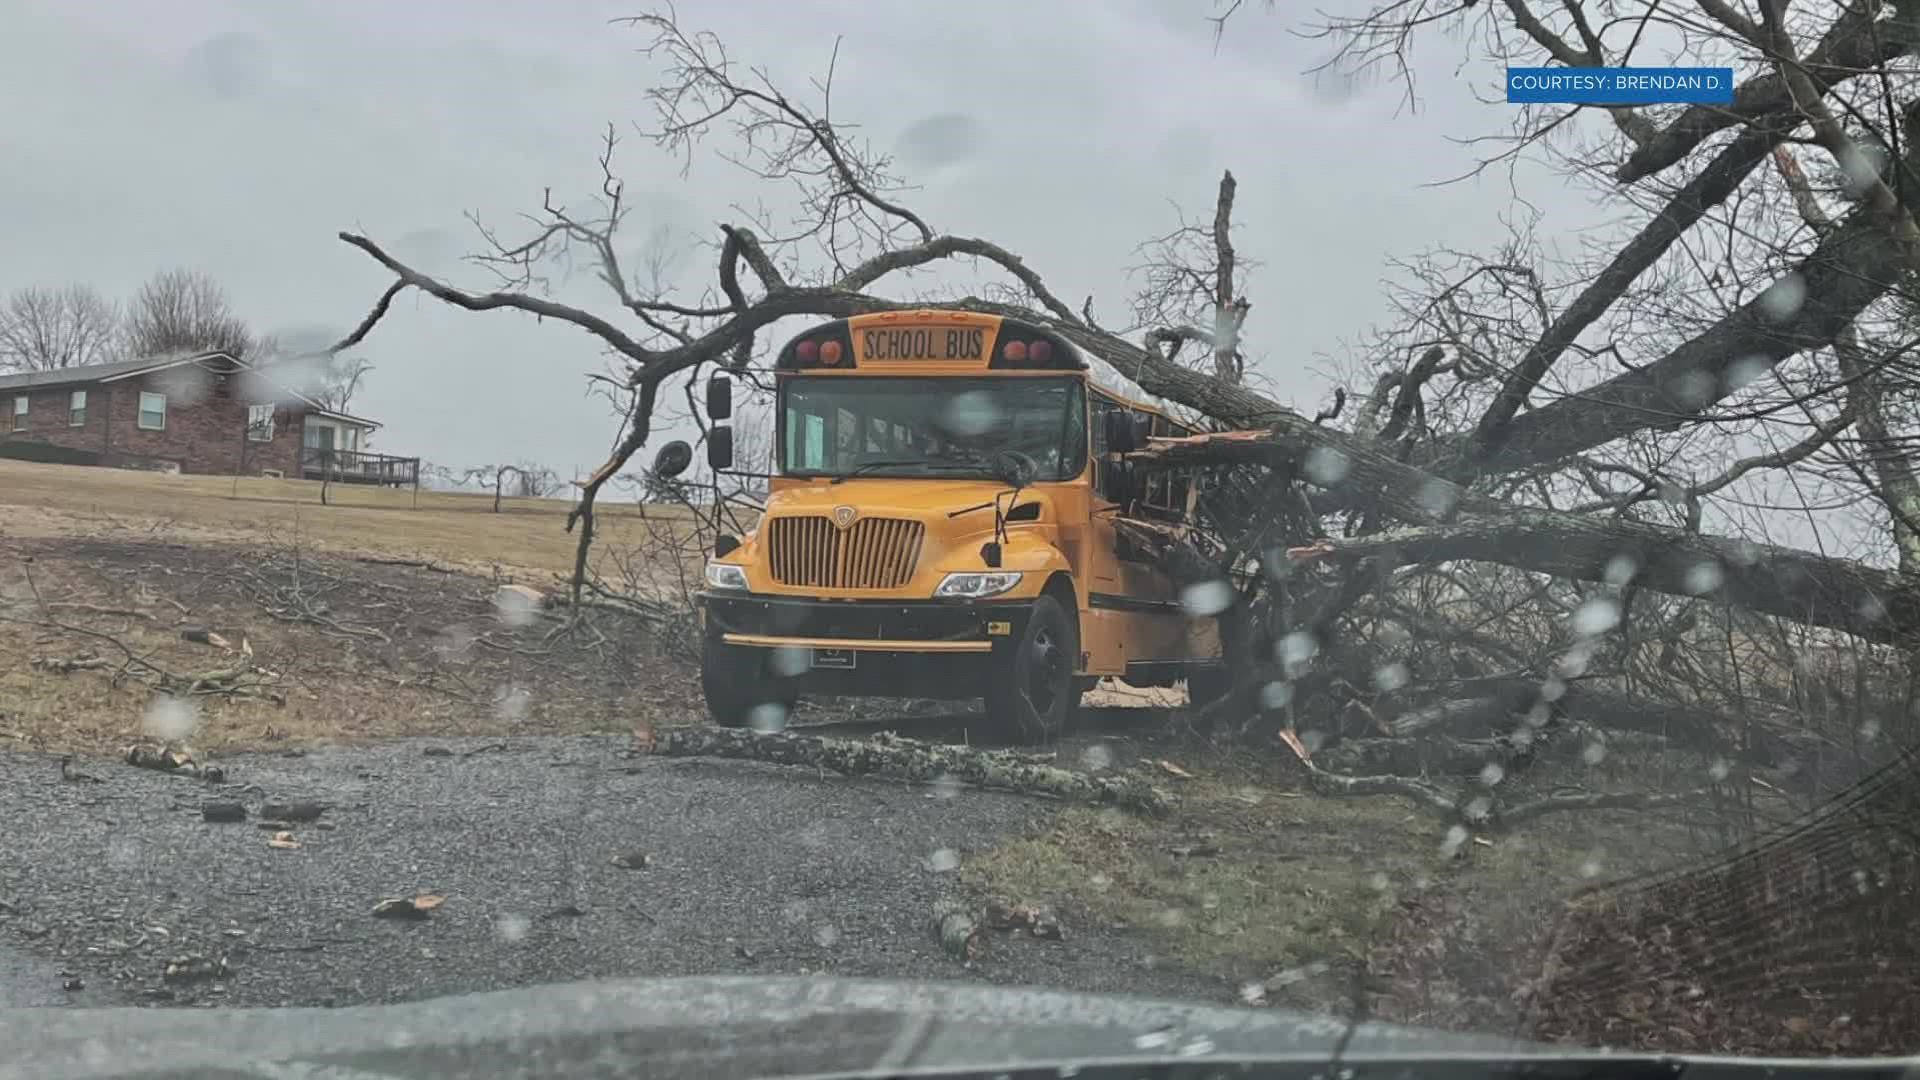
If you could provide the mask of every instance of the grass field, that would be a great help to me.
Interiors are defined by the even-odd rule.
[[[318,481],[178,475],[0,460],[0,543],[9,538],[80,536],[108,533],[167,533],[170,539],[209,543],[292,542],[327,552],[427,559],[487,575],[495,568],[529,578],[569,572],[577,538],[564,530],[570,503],[563,499],[509,498],[495,514],[491,495],[384,489],[337,484],[328,489],[329,505],[322,505]],[[631,547],[647,536],[639,507],[606,500],[597,513],[597,538],[604,549]],[[656,506],[647,515],[674,518],[685,512]]]

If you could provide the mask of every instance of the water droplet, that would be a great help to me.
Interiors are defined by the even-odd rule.
[[[527,689],[516,687],[506,687],[497,692],[493,699],[494,712],[498,719],[507,723],[517,723],[525,720],[529,713],[532,696]]]
[[[1632,580],[1638,569],[1635,559],[1625,554],[1613,556],[1608,562],[1604,571],[1604,578],[1607,583],[1617,587],[1624,586]]]
[[[1106,769],[1111,766],[1113,759],[1113,754],[1110,748],[1104,743],[1095,743],[1084,750],[1081,755],[1081,764],[1086,771],[1095,772]]]
[[[749,725],[752,730],[764,734],[774,733],[784,730],[788,716],[788,709],[784,704],[777,702],[766,702],[755,706],[749,711]]]
[[[1406,664],[1395,662],[1376,667],[1373,675],[1375,688],[1382,693],[1390,693],[1403,687],[1410,681],[1410,674]]]
[[[1247,1005],[1257,1005],[1263,1003],[1266,999],[1266,993],[1264,985],[1256,980],[1242,984],[1239,990],[1240,1000]]]
[[[1592,650],[1589,643],[1584,641],[1577,643],[1558,659],[1555,666],[1556,674],[1567,679],[1576,679],[1584,675],[1592,659]]]
[[[1377,871],[1369,877],[1369,885],[1375,892],[1386,892],[1391,886],[1391,879],[1385,871]]]
[[[1583,637],[1592,637],[1607,633],[1618,625],[1620,616],[1619,606],[1613,600],[1603,597],[1593,597],[1581,604],[1571,617],[1571,623],[1574,633]]]
[[[1181,591],[1180,602],[1182,609],[1189,615],[1200,617],[1214,616],[1232,607],[1235,593],[1230,584],[1222,579],[1189,585]]]
[[[1293,691],[1291,684],[1283,681],[1276,681],[1265,684],[1260,691],[1260,699],[1263,710],[1278,710],[1286,708],[1292,699]]]
[[[1698,561],[1685,572],[1683,583],[1683,588],[1691,595],[1700,596],[1708,594],[1720,588],[1724,580],[1724,573],[1717,561],[1707,558]]]
[[[1796,317],[1802,309],[1807,295],[1807,284],[1805,279],[1798,271],[1790,272],[1774,283],[1758,297],[1757,304],[1762,314],[1768,319],[1776,323],[1786,322]]]
[[[493,601],[496,617],[508,627],[523,627],[532,624],[537,618],[538,605],[536,599],[516,587],[503,586],[494,593]]]
[[[1884,148],[1870,144],[1864,146],[1856,142],[1850,142],[1835,158],[1843,176],[1842,187],[1848,199],[1860,199],[1879,179],[1888,156]]]
[[[1568,685],[1562,680],[1551,676],[1542,682],[1538,700],[1550,703],[1558,702],[1565,694]]]
[[[1540,701],[1531,706],[1525,718],[1525,723],[1533,728],[1543,728],[1551,719],[1553,711],[1552,707],[1548,702]]]
[[[1171,1028],[1163,1028],[1137,1035],[1132,1042],[1137,1049],[1146,1050],[1163,1048],[1171,1044],[1175,1035]]]
[[[1578,873],[1583,877],[1591,879],[1601,875],[1603,867],[1598,857],[1590,857],[1581,863]]]
[[[503,941],[509,943],[517,943],[525,939],[530,932],[531,922],[526,916],[517,914],[505,914],[495,920],[495,933]]]
[[[1308,453],[1304,463],[1305,474],[1312,483],[1324,487],[1329,487],[1339,483],[1347,476],[1351,466],[1346,454],[1331,447],[1317,446]]]
[[[464,660],[470,656],[475,635],[465,624],[455,623],[444,628],[435,637],[433,644],[434,651],[442,660],[451,661]]]
[[[1482,795],[1469,800],[1462,810],[1463,815],[1467,820],[1478,823],[1486,820],[1492,808],[1492,801],[1489,797]]]
[[[1582,759],[1586,764],[1591,766],[1600,764],[1607,757],[1607,748],[1603,743],[1595,741],[1586,744],[1582,751]]]
[[[1329,733],[1316,728],[1310,728],[1299,731],[1297,735],[1302,745],[1310,755],[1318,753],[1329,742]]]
[[[1276,648],[1276,657],[1290,670],[1305,665],[1311,661],[1318,651],[1318,645],[1312,635],[1302,631],[1296,631],[1285,635]]]
[[[950,774],[942,773],[932,783],[932,792],[936,798],[949,799],[956,797],[961,791],[961,782]]]
[[[1089,886],[1096,891],[1105,892],[1111,885],[1111,880],[1108,875],[1101,873],[1094,873],[1088,880]]]
[[[951,848],[942,848],[934,851],[928,858],[927,862],[928,868],[937,873],[951,872],[960,866],[960,855]]]
[[[1461,489],[1447,481],[1436,479],[1430,479],[1424,484],[1415,498],[1421,508],[1434,517],[1444,518],[1450,514],[1458,504],[1462,493]]]
[[[1498,762],[1489,762],[1480,770],[1479,779],[1482,784],[1490,787],[1498,784],[1505,778],[1505,770]]]
[[[813,934],[813,938],[817,945],[823,948],[831,948],[840,941],[841,933],[837,927],[829,923],[823,923],[815,927]]]
[[[1881,620],[1886,617],[1887,611],[1885,604],[1876,596],[1870,593],[1863,597],[1857,608],[1859,616],[1866,621],[1872,622]]]
[[[983,390],[971,390],[955,396],[946,411],[945,426],[953,433],[969,437],[982,435],[991,430],[1000,419],[1002,412],[993,395]]]
[[[1440,853],[1443,858],[1451,858],[1455,856],[1469,839],[1469,831],[1462,825],[1456,824],[1448,827],[1440,846]]]
[[[1878,737],[1881,732],[1881,722],[1876,718],[1868,718],[1859,725],[1858,731],[1861,738],[1870,741]]]
[[[192,700],[161,693],[149,699],[143,720],[143,729],[150,735],[167,743],[183,743],[193,735],[199,723],[199,709]]]
[[[1176,928],[1184,925],[1187,920],[1184,913],[1174,908],[1168,907],[1162,909],[1156,914],[1155,918],[1159,925],[1169,928]]]
[[[1758,380],[1771,370],[1772,365],[1768,358],[1762,355],[1741,356],[1727,367],[1724,376],[1724,391],[1730,394]]]
[[[1730,763],[1724,759],[1717,758],[1709,764],[1708,774],[1711,779],[1716,782],[1724,781],[1730,773]]]
[[[769,668],[772,673],[781,677],[797,677],[808,671],[811,666],[811,654],[809,649],[795,646],[783,646],[773,649],[769,659]]]
[[[1705,371],[1695,369],[1678,374],[1669,383],[1669,392],[1677,404],[1685,409],[1697,409],[1711,401],[1716,388],[1716,381],[1713,375]]]

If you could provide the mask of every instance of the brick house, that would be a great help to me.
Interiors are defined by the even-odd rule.
[[[327,409],[276,379],[272,373],[218,352],[160,360],[145,359],[0,375],[0,457],[224,475],[238,474],[317,478],[329,470],[335,479],[367,483],[414,483],[418,461],[366,451],[377,422]]]

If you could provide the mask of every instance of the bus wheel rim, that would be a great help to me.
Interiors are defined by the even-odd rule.
[[[1056,685],[1060,669],[1060,651],[1047,629],[1042,627],[1036,629],[1033,645],[1033,661],[1029,666],[1025,690],[1029,700],[1040,713],[1049,711],[1057,694]]]

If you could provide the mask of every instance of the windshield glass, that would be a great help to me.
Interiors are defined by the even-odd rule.
[[[1793,1056],[1920,1053],[1920,0],[279,0],[0,0],[0,354],[0,1006],[354,1007],[607,977],[854,978],[1141,996],[1265,1013],[1373,1021],[1625,1051]],[[1149,1025],[1139,1049],[1205,1056],[1205,1033]],[[787,1026],[795,1044],[915,1047],[860,1021],[846,1041]]]
[[[1078,378],[1005,377],[805,376],[783,378],[779,394],[780,470],[786,475],[842,476],[854,473],[879,476],[996,476],[990,457],[998,451],[1016,451],[1034,459],[1040,481],[1064,481],[1078,476],[1087,464],[1085,384]]]

